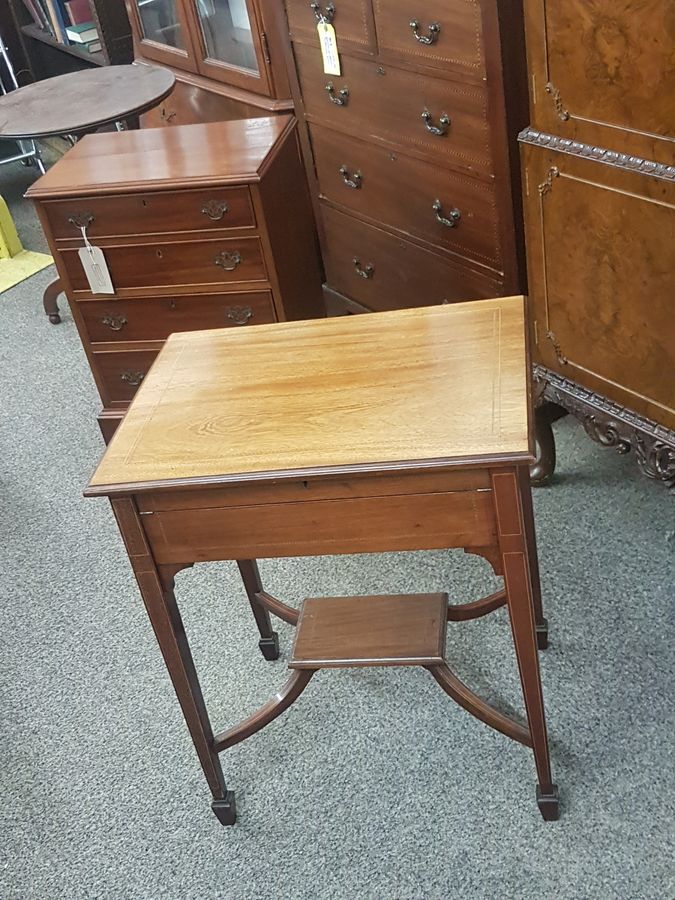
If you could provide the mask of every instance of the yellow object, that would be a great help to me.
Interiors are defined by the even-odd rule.
[[[35,273],[54,263],[52,257],[47,254],[24,250],[18,235],[17,231],[6,203],[0,196],[0,293],[19,283]]]

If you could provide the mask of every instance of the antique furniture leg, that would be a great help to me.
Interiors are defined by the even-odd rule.
[[[552,780],[538,657],[532,577],[532,565],[529,559],[528,530],[526,523],[526,504],[523,487],[525,475],[513,470],[492,471],[491,475],[497,522],[498,534],[508,601],[508,607],[538,779],[537,800],[541,814],[546,821],[557,820],[559,816],[558,789]]]
[[[256,560],[238,560],[237,563],[256,622],[261,636],[258,646],[266,660],[276,660],[280,655],[278,633],[273,630],[269,611],[258,599],[257,594],[264,592]]]
[[[528,551],[533,601],[534,606],[537,643],[540,650],[548,649],[548,623],[543,613],[540,577],[532,500],[531,484],[530,479],[532,474],[523,467],[519,467],[518,472],[524,525]]]
[[[63,289],[61,281],[58,277],[48,285],[43,294],[43,305],[45,314],[48,316],[50,323],[57,324],[61,322],[61,319],[57,299]]]
[[[151,555],[134,500],[125,498],[112,500],[113,510],[117,519],[143,600],[203,770],[213,797],[212,810],[223,825],[234,824],[236,817],[234,792],[227,789],[217,753],[214,748],[214,737],[189,646],[173,590],[173,578],[181,567],[169,566],[157,567]]]

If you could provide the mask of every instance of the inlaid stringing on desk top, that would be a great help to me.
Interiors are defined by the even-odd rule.
[[[177,334],[171,336],[145,380],[90,482],[87,494],[109,494],[128,486],[187,479],[206,479],[213,483],[244,480],[253,473],[363,466],[402,461],[465,462],[469,456],[488,459],[529,455],[527,369],[523,297],[513,297],[359,316]]]

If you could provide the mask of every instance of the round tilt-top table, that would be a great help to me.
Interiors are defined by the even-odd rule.
[[[144,65],[120,65],[84,70],[47,79],[21,88],[0,97],[0,138],[15,140],[67,136],[75,140],[106,125],[126,123],[135,128],[137,116],[157,105],[172,92],[176,78],[168,69]],[[60,280],[56,280],[46,288],[43,300],[45,312],[54,325],[60,321],[57,298],[61,290]],[[37,155],[38,167],[44,172],[38,149]]]

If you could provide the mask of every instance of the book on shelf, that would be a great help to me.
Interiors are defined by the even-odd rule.
[[[81,44],[77,45],[79,49],[85,50],[85,51],[93,54],[102,51],[102,45],[100,41],[96,40],[85,44]]]
[[[51,31],[52,30],[48,19],[45,12],[40,4],[39,0],[23,0],[24,5],[28,11],[36,26],[44,30]]]
[[[92,14],[89,0],[65,0],[64,5],[70,21],[70,25],[76,25],[92,22]]]
[[[61,8],[59,4],[58,0],[44,0],[46,8],[51,24],[53,33],[57,40],[62,43],[67,43],[66,30],[65,24]]]
[[[68,39],[74,43],[83,44],[88,44],[93,41],[97,41],[99,37],[97,29],[93,22],[89,22],[68,26],[66,32]]]

